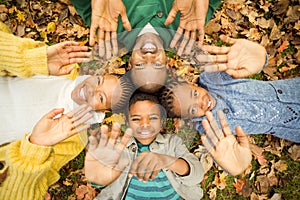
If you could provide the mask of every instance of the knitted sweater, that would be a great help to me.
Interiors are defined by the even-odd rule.
[[[47,61],[46,46],[43,42],[35,41],[31,39],[17,37],[10,33],[7,33],[7,29],[4,24],[0,21],[0,76],[8,75],[13,76],[26,77],[26,78],[37,74],[41,74],[48,75]]]
[[[37,199],[43,199],[49,186],[54,183],[59,179],[59,169],[69,161],[76,157],[84,148],[87,142],[86,132],[82,132],[65,140],[57,145],[47,147],[31,144],[25,137],[27,134],[21,139],[6,145],[0,145],[0,161],[5,164],[4,168],[0,169],[0,175],[8,168],[8,174],[3,183],[0,182],[0,200]],[[20,38],[8,33],[7,28],[4,24],[0,22],[0,75],[11,75],[23,77],[28,77],[37,74],[48,75],[47,62],[46,47],[43,43],[28,39]],[[0,132],[1,135],[8,133]]]

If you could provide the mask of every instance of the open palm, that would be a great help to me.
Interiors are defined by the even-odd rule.
[[[201,137],[205,147],[206,147],[214,159],[222,168],[228,172],[233,175],[237,175],[243,172],[249,165],[251,163],[252,157],[247,136],[239,125],[235,129],[237,138],[233,135],[227,124],[225,116],[223,112],[219,110],[218,115],[222,129],[220,129],[218,125],[211,112],[206,113],[207,120],[202,121],[203,126],[206,132],[206,135],[202,135]]]

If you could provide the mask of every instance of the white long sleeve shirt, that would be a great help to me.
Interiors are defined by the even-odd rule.
[[[21,139],[24,133],[32,131],[33,127],[39,120],[43,116],[54,108],[64,108],[66,113],[78,106],[71,98],[71,93],[77,84],[81,82],[89,76],[80,76],[74,81],[64,77],[50,76],[43,76],[39,75],[30,78],[8,77],[0,77],[0,144],[1,144],[13,141],[17,139]],[[106,114],[103,113],[98,113],[97,118],[98,116],[97,122],[101,122]]]

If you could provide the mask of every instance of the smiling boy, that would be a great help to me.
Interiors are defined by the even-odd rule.
[[[107,127],[101,127],[102,132],[99,144],[96,142],[94,136],[89,137],[91,144],[85,160],[85,170],[86,176],[91,182],[102,185],[104,188],[96,199],[134,199],[149,198],[153,197],[163,199],[181,199],[179,198],[199,200],[202,196],[202,191],[199,184],[203,177],[203,169],[197,157],[190,153],[179,137],[173,134],[167,133],[163,134],[160,132],[163,124],[165,114],[163,109],[155,96],[143,93],[137,93],[130,99],[129,111],[127,115],[128,124],[131,129],[126,132],[124,136],[127,140],[123,140],[114,147],[120,128],[118,125],[113,125],[111,137],[108,142],[105,142],[108,132]],[[107,154],[113,155],[107,158]]]

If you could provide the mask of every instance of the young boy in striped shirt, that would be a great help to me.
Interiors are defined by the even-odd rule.
[[[89,140],[90,142],[85,161],[85,175],[94,185],[102,188],[101,192],[95,199],[108,199],[157,199],[161,200],[180,199],[198,200],[202,198],[203,194],[200,183],[205,173],[199,159],[190,153],[182,141],[177,135],[169,133],[162,134],[161,131],[166,114],[165,110],[159,103],[156,96],[143,93],[135,93],[129,103],[129,109],[126,116],[129,127],[121,139],[117,139],[120,133],[120,125],[114,124],[111,131],[110,136],[108,136],[108,126],[102,126],[100,140],[99,142],[95,136],[90,136]],[[202,142],[218,164],[230,174],[235,175],[242,173],[248,167],[251,162],[251,153],[247,137],[243,130],[239,127],[236,128],[236,139],[229,128],[224,114],[220,111],[219,116],[221,127],[220,129],[211,112],[206,113],[207,119],[202,122],[207,134],[201,136]]]
[[[200,184],[204,173],[201,163],[197,157],[190,153],[180,138],[174,134],[166,133],[162,134],[161,131],[166,113],[162,106],[160,106],[156,96],[143,93],[136,93],[131,99],[129,105],[129,111],[126,116],[129,127],[120,141],[116,142],[120,131],[120,126],[116,124],[113,125],[109,139],[108,136],[108,128],[104,126],[101,127],[101,137],[99,143],[94,136],[89,137],[90,143],[85,162],[85,169],[86,177],[92,182],[103,187],[101,192],[96,199],[164,199],[168,200],[175,199],[182,199],[199,200],[203,194]]]

